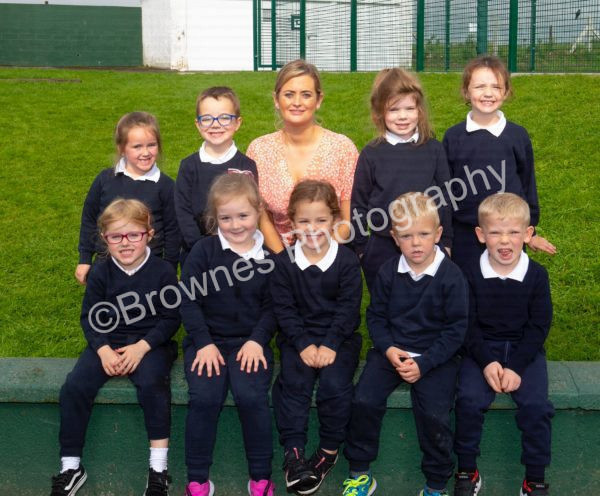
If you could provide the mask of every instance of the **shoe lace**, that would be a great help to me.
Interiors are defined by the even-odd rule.
[[[351,478],[347,479],[342,483],[345,488],[343,494],[345,496],[354,496],[358,495],[358,489],[369,482],[369,475],[362,475],[357,478]]]

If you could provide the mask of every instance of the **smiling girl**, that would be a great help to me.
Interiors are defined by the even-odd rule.
[[[158,169],[156,161],[161,152],[161,138],[158,123],[154,116],[145,112],[133,112],[123,116],[118,122],[115,132],[115,144],[120,158],[114,167],[103,170],[96,178],[91,186],[84,203],[81,221],[79,244],[79,262],[74,275],[80,284],[85,284],[94,256],[103,252],[102,240],[97,236],[96,224],[101,213],[115,198],[132,198],[140,200],[149,207],[154,220],[155,235],[150,244],[153,254],[165,259],[176,267],[179,259],[180,237],[174,206],[174,181]]]

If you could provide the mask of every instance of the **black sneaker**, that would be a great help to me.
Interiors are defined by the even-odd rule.
[[[158,472],[149,467],[146,489],[142,496],[168,496],[168,486],[171,481],[171,477],[167,473],[167,469],[162,472]]]
[[[286,486],[288,491],[295,491],[302,490],[306,487],[311,487],[317,481],[317,477],[304,458],[304,450],[296,448],[292,448],[285,453],[283,468],[285,475]]]
[[[549,496],[549,485],[545,483],[529,482],[526,480],[524,480],[520,492],[520,496]]]
[[[308,462],[309,467],[310,467],[317,478],[312,483],[308,482],[300,488],[296,490],[297,493],[303,496],[309,495],[317,491],[326,476],[336,463],[338,459],[338,454],[326,456],[328,455],[319,449],[311,456]]]
[[[482,481],[479,473],[477,469],[475,472],[459,472],[455,474],[454,496],[476,496],[481,488]]]
[[[87,478],[87,474],[83,466],[81,464],[78,469],[71,469],[52,477],[52,491],[50,496],[74,496],[85,482]]]

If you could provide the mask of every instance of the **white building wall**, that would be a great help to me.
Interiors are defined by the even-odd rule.
[[[149,66],[182,70],[213,70],[217,71],[240,70],[253,70],[253,31],[252,0],[142,0],[142,20],[144,64]]]

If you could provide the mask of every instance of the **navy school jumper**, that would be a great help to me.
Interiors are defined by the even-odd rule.
[[[81,314],[81,325],[88,344],[60,390],[60,404],[61,420],[59,437],[62,456],[81,456],[93,403],[98,391],[110,377],[105,373],[97,352],[100,347],[108,345],[114,349],[135,343],[144,338],[152,348],[143,358],[138,367],[129,377],[136,387],[138,399],[143,410],[148,439],[153,440],[168,438],[170,434],[170,411],[171,405],[170,370],[177,353],[176,345],[171,339],[178,329],[180,320],[178,308],[166,308],[163,301],[169,306],[175,306],[176,296],[167,294],[164,301],[158,295],[163,287],[178,285],[173,266],[151,254],[145,264],[134,274],[130,276],[117,266],[111,258],[104,259],[93,265],[88,276]],[[106,328],[100,324],[118,321],[118,325],[110,332],[98,332],[92,325],[101,330]],[[103,301],[113,306],[105,315],[93,307]],[[120,309],[118,315],[113,309],[119,309],[119,295],[125,309],[125,314]],[[126,324],[125,317],[132,323]]]
[[[361,336],[356,332],[360,323],[360,306],[362,294],[362,283],[359,262],[356,255],[348,248],[331,241],[330,250],[338,249],[335,258],[331,257],[331,265],[324,270],[316,265],[310,265],[302,271],[295,261],[296,250],[302,249],[297,245],[277,255],[271,286],[275,312],[280,328],[277,342],[280,349],[280,372],[273,386],[273,406],[281,443],[286,451],[294,447],[304,449],[307,441],[308,417],[314,389],[317,378],[319,383],[316,399],[319,422],[320,448],[336,450],[344,439],[346,426],[349,419],[353,385],[352,380],[358,361],[361,345]],[[325,346],[337,352],[334,363],[321,369],[312,368],[303,363],[299,353],[310,345]]]
[[[495,398],[495,394],[483,376],[483,369],[496,360],[504,367],[512,370],[521,376],[521,386],[511,394],[518,408],[516,417],[517,425],[522,434],[522,451],[521,462],[527,466],[527,472],[536,472],[543,481],[544,467],[550,464],[551,446],[551,419],[554,413],[553,407],[548,398],[548,383],[546,359],[543,346],[551,325],[552,307],[547,271],[533,260],[529,260],[529,266],[522,282],[508,278],[484,278],[479,264],[465,270],[470,292],[469,332],[465,345],[466,353],[460,368],[456,408],[456,428],[455,451],[458,456],[459,468],[472,470],[476,469],[476,458],[480,453],[479,449],[485,413]]]
[[[115,174],[115,168],[109,168],[102,171],[95,179],[90,188],[85,200],[82,213],[79,244],[79,264],[91,264],[94,254],[103,253],[105,247],[98,233],[97,221],[100,215],[109,204],[117,198],[136,199],[144,203],[149,209],[152,215],[152,225],[155,231],[155,235],[149,244],[153,254],[166,260],[176,267],[179,260],[181,238],[175,214],[174,197],[174,181],[161,171],[158,182],[147,180],[135,180],[120,172]]]
[[[387,398],[403,380],[384,354],[391,345],[420,355],[415,360],[421,372],[421,378],[411,385],[411,399],[419,443],[423,454],[421,467],[430,488],[442,490],[453,472],[452,447],[452,433],[450,425],[450,413],[454,403],[455,387],[459,364],[457,352],[462,344],[467,330],[467,288],[461,270],[445,256],[434,276],[426,275],[416,282],[408,273],[398,273],[400,255],[385,262],[378,273],[367,312],[367,324],[374,348],[369,351],[367,361],[355,390],[352,405],[352,416],[348,430],[344,454],[349,461],[350,471],[368,471],[371,463],[377,458],[382,420],[386,410]]]
[[[255,162],[239,151],[229,160],[221,164],[214,164],[200,161],[199,152],[193,153],[181,161],[175,185],[175,206],[177,219],[183,240],[183,260],[195,243],[200,239],[208,235],[204,219],[208,193],[212,182],[219,176],[230,171],[250,171],[258,183],[258,176]]]
[[[254,480],[270,479],[273,452],[272,441],[272,424],[268,401],[268,392],[272,379],[273,355],[269,343],[276,330],[276,322],[273,312],[269,281],[275,262],[263,247],[264,258],[246,260],[230,249],[223,249],[219,236],[215,235],[203,238],[194,245],[185,262],[181,282],[187,289],[183,294],[181,313],[187,335],[184,340],[184,366],[189,389],[189,402],[186,422],[185,449],[189,481],[203,483],[208,480],[216,437],[218,419],[228,390],[231,389],[240,417],[250,478]],[[201,376],[191,370],[197,351],[210,344],[217,346],[227,365],[220,367],[220,375],[207,376],[206,368]],[[235,358],[241,347],[250,340],[260,343],[269,367],[265,370],[261,364],[258,372],[243,372]]]
[[[487,197],[495,193],[504,191],[516,194],[528,203],[531,214],[531,225],[536,226],[539,221],[539,207],[535,176],[533,149],[528,133],[523,127],[509,121],[498,138],[484,128],[467,133],[465,120],[447,130],[443,140],[443,145],[446,151],[451,177],[460,180],[452,183],[452,189],[455,199],[465,195],[464,200],[456,201],[453,210],[454,240],[452,254],[453,261],[463,268],[472,265],[477,265],[479,257],[486,247],[477,240],[474,229],[478,225],[477,212],[480,203]]]

